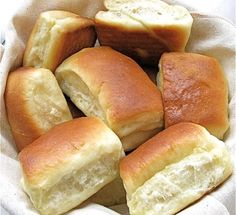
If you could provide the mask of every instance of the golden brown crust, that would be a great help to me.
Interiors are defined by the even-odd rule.
[[[90,48],[84,49],[73,56],[67,63],[70,63],[72,67],[77,68],[82,71],[81,75],[89,87],[97,93],[100,89],[99,98],[104,109],[108,109],[107,114],[107,118],[111,123],[125,120],[126,121],[133,117],[146,112],[154,113],[162,113],[162,106],[161,95],[159,91],[139,66],[131,59],[115,51],[108,47],[101,47],[97,48]]]
[[[201,197],[206,193],[225,181],[231,174],[233,169],[232,162],[224,143],[208,133],[205,128],[199,125],[187,122],[182,122],[169,127],[146,142],[133,152],[121,160],[120,165],[120,174],[124,184],[127,194],[127,203],[131,214],[144,214],[147,212],[151,214],[174,214]]]
[[[25,88],[24,85],[24,79],[21,77],[26,76],[34,70],[33,68],[23,68],[23,67],[9,74],[5,91],[5,101],[8,119],[11,127],[12,133],[16,143],[18,149],[20,150],[30,143],[38,137],[42,135],[43,131],[37,127],[35,125],[34,119],[28,114],[24,112],[27,108],[27,104],[25,101],[23,92]],[[29,131],[31,132],[24,132]]]
[[[191,152],[198,142],[202,135],[204,131],[202,127],[198,125],[191,123],[180,123],[175,125],[174,125],[156,135],[143,144],[138,148],[127,156],[122,159],[120,163],[120,175],[124,182],[128,194],[131,193],[145,181],[151,177],[157,172],[163,169],[167,165],[178,161]]]
[[[94,26],[94,21],[91,19],[83,18],[78,15],[69,12],[63,11],[48,11],[40,14],[40,16],[37,21],[33,29],[26,47],[23,63],[24,66],[34,66],[46,68],[51,69],[49,70],[54,71],[59,64],[65,59],[71,55],[85,47],[90,47],[94,45],[96,38],[96,34]],[[45,33],[42,28],[48,25],[48,33],[45,29]],[[36,42],[40,36],[42,37],[41,42]],[[44,51],[44,56],[39,56],[43,49]],[[37,52],[31,50],[38,48],[40,50]],[[38,57],[42,59],[38,63]],[[43,42],[46,38],[47,44]]]
[[[55,79],[49,70],[43,69],[39,69],[28,67],[23,67],[11,72],[8,76],[5,92],[5,101],[8,119],[13,135],[16,144],[18,149],[20,150],[32,142],[46,131],[51,125],[46,126],[41,124],[37,117],[39,117],[40,102],[44,102],[44,101],[35,97],[36,96],[43,95],[46,101],[50,96],[51,93],[54,97],[56,93],[57,104],[62,105],[59,107],[59,113],[62,114],[60,119],[56,117],[55,124],[59,122],[65,121],[71,119],[71,115],[64,98],[62,93],[57,84]],[[46,79],[48,82],[41,83],[43,79]],[[48,103],[47,105],[50,109],[51,105],[52,104]],[[50,120],[45,118],[44,122],[48,121]],[[48,94],[46,98],[44,93]],[[54,116],[52,114],[48,113],[48,115]],[[51,88],[47,88],[48,84]]]
[[[54,66],[53,70],[55,70],[58,65],[65,59],[83,48],[87,47],[91,47],[95,45],[96,35],[94,25],[94,21],[90,19],[86,18],[77,17],[77,22],[81,24],[80,25],[76,30],[72,31],[69,29],[64,33],[63,33],[61,38],[60,43],[61,44],[57,52],[58,56],[57,57],[58,61],[57,65]]]
[[[121,26],[113,25],[109,23],[104,22],[103,20],[95,19],[96,29],[98,36],[99,43],[103,46],[109,46],[118,51],[126,55],[131,57],[141,64],[157,66],[158,60],[161,56],[162,53],[166,51],[171,51],[168,47],[156,38],[151,36],[149,32],[142,30],[138,29],[134,29],[130,31]]]
[[[136,62],[130,58],[108,47],[97,47],[95,48],[86,48],[65,60],[56,70],[55,75],[61,88],[71,99],[76,105],[80,109],[88,116],[98,116],[121,138],[133,135],[124,145],[125,150],[130,150],[142,143],[146,140],[148,131],[152,132],[157,128],[162,128],[163,118],[163,109],[161,95],[160,91]],[[137,142],[136,134],[140,135],[140,140]]]
[[[99,42],[104,46],[109,46],[131,57],[136,60],[141,64],[152,65],[156,66],[160,57],[163,52],[176,51],[184,51],[187,42],[189,37],[192,23],[192,17],[186,9],[180,6],[173,5],[169,5],[162,1],[153,2],[151,1],[113,1],[109,2],[104,1],[105,5],[109,11],[101,11],[96,14],[95,19],[95,24]]]
[[[187,121],[199,124],[205,127],[214,135],[219,138],[223,138],[223,136],[228,127],[228,94],[227,83],[222,69],[216,59],[198,54],[190,53],[166,53],[162,55],[160,63],[160,69],[162,73],[162,80],[161,80],[163,100],[165,115],[165,127],[169,126],[182,121]]]
[[[61,166],[68,161],[69,157],[72,156],[82,149],[85,144],[91,144],[95,141],[99,141],[98,137],[102,136],[106,133],[108,129],[99,119],[90,117],[82,117],[58,125],[51,129],[32,143],[26,147],[20,152],[19,157],[20,162],[25,176],[27,180],[32,182],[40,177],[41,174],[45,174],[45,170],[50,168],[55,169],[57,165]]]

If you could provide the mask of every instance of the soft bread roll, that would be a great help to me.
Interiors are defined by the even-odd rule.
[[[193,20],[189,12],[183,6],[169,5],[163,1],[155,0],[105,0],[105,5],[108,11],[101,11],[96,14],[95,18],[95,22],[99,43],[104,46],[109,46],[127,55],[144,64],[154,65],[158,65],[158,60],[163,52],[170,51],[184,51],[187,42],[189,38],[190,33]]]
[[[86,116],[96,116],[103,120],[121,139],[125,150],[131,150],[158,132],[162,126],[163,122],[163,110],[161,96],[159,90],[151,81],[142,69],[133,60],[122,54],[107,47],[99,47],[95,48],[86,48],[70,57],[61,64],[57,69],[55,74],[59,84],[64,93],[69,96],[76,106],[83,111]]]
[[[130,212],[131,215],[167,215],[174,214],[193,202],[200,198],[206,193],[210,191],[224,181],[232,172],[233,167],[229,155],[223,142],[209,134],[205,128],[199,125],[191,123],[180,123],[170,127],[156,135],[130,154],[120,161],[120,173],[124,183],[125,188],[127,192],[127,199]]]
[[[227,82],[222,69],[217,60],[211,57],[201,55],[192,53],[166,53],[162,55],[160,62],[160,75],[158,76],[158,80],[162,93],[165,116],[165,127],[175,124],[179,122],[184,122],[188,121],[199,124],[207,128],[209,132],[218,138],[222,139],[229,126],[228,117],[228,91]]]
[[[90,196],[89,201],[95,203],[105,206],[112,206],[126,203],[126,193],[124,188],[123,183],[119,175],[117,178],[105,186],[91,197]]]
[[[94,45],[96,39],[96,35],[94,27],[94,22],[87,18],[83,18],[78,15],[69,12],[63,11],[48,11],[40,14],[40,15],[33,29],[28,42],[26,46],[23,63],[24,66],[28,66],[41,67],[49,69],[53,72],[59,64],[66,58],[72,54],[86,47],[90,47]]]
[[[61,214],[75,207],[91,196],[104,186],[113,180],[118,176],[118,163],[123,152],[121,143],[118,137],[99,119],[90,117],[82,117],[56,126],[21,151],[19,158],[23,172],[23,187],[25,191],[29,196],[35,207],[44,215],[54,215]]]
[[[17,148],[20,150],[32,142],[55,125],[72,119],[72,117],[62,92],[54,76],[49,69],[39,69],[27,67],[22,67],[10,73],[7,82],[5,92],[5,101],[8,119]]]

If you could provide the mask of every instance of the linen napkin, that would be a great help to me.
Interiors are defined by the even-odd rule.
[[[22,190],[20,184],[21,172],[14,143],[6,115],[4,100],[4,91],[8,73],[21,65],[25,44],[33,27],[35,21],[39,14],[43,11],[55,9],[70,11],[86,17],[94,17],[96,12],[103,9],[102,0],[53,0],[49,1],[45,0],[26,0],[21,3],[19,8],[11,16],[5,32],[5,42],[4,47],[0,46],[0,79],[1,121],[1,172],[0,176],[1,192],[1,206],[12,215],[34,215],[39,213],[33,207],[28,197]],[[217,58],[221,64],[225,72],[229,85],[229,106],[230,128],[224,140],[226,145],[234,160],[234,165],[236,165],[235,151],[236,137],[236,117],[235,72],[236,65],[235,64],[236,28],[229,22],[222,18],[214,16],[201,15],[197,13],[193,13],[194,20],[190,39],[187,46],[186,51],[203,54]],[[183,215],[190,214],[217,214],[235,214],[235,174],[233,174],[224,184],[196,203],[179,213]],[[68,215],[111,214],[118,214],[111,210],[95,204],[83,205],[79,208],[68,213]],[[123,205],[117,205],[110,208],[122,214],[128,214],[127,206]],[[174,1],[178,3],[181,4],[181,1]],[[194,10],[192,6],[188,8]],[[184,6],[188,6],[185,2]]]

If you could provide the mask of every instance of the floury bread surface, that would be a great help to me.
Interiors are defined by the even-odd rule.
[[[17,148],[20,150],[56,125],[72,119],[72,117],[64,96],[54,76],[50,70],[27,67],[22,67],[9,73],[5,91],[5,101],[8,119]]]
[[[103,120],[120,138],[125,150],[130,150],[135,148],[149,138],[154,135],[162,128],[163,122],[163,109],[161,95],[159,90],[152,82],[138,64],[130,58],[108,47],[99,47],[95,48],[86,48],[65,60],[56,70],[55,75],[61,88],[65,94],[69,96],[76,106],[83,111],[86,116],[96,116]]]
[[[105,0],[104,2],[108,11],[101,11],[96,14],[95,18],[96,30],[98,35],[98,39],[101,45],[105,46],[109,46],[133,58],[143,64],[153,65],[157,66],[158,60],[163,52],[174,51],[178,51],[183,52],[189,38],[193,20],[189,12],[183,6],[169,5],[163,1],[155,0],[141,0],[137,1],[133,0]]]
[[[87,18],[83,18],[78,15],[65,11],[48,11],[41,13],[33,29],[29,39],[27,43],[25,52],[24,56],[23,65],[26,66],[41,67],[49,69],[53,72],[60,63],[66,58],[85,47],[90,47],[94,45],[96,38],[96,34],[93,21]]]
[[[219,63],[215,58],[193,53],[180,53],[173,52],[169,53],[164,53],[161,58],[159,66],[160,70],[157,81],[161,90],[162,94],[164,108],[165,128],[180,122],[191,122],[199,124],[203,126],[212,134],[218,138],[222,139],[229,126],[228,115],[228,90],[227,81],[225,77],[224,72]]]
[[[120,158],[123,154],[122,144],[117,136],[99,119],[90,117],[83,117],[81,118],[72,120],[56,126],[21,151],[19,158],[23,173],[23,187],[34,205],[43,215],[55,215],[64,213],[80,204],[91,196],[104,186],[114,180],[118,175],[118,165]]]
[[[127,194],[127,198],[130,214],[135,215],[169,215],[174,214],[200,198],[205,194],[213,189],[229,177],[233,169],[231,160],[223,142],[211,135],[206,129],[199,125],[191,123],[180,123],[170,127],[159,133],[130,154],[121,160],[120,165],[120,172]]]

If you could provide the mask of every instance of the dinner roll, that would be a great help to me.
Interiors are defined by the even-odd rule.
[[[27,67],[22,67],[9,73],[5,91],[5,102],[8,119],[17,148],[20,150],[32,142],[55,125],[72,119],[72,117],[62,92],[53,74],[48,69],[39,69]]]
[[[108,11],[101,11],[96,14],[95,19],[96,30],[100,44],[104,46],[109,46],[133,58],[143,64],[156,65],[158,64],[158,60],[163,52],[170,51],[184,51],[187,42],[189,38],[190,33],[193,20],[189,12],[184,7],[175,5],[173,6],[159,0],[105,0],[104,2]]]
[[[103,120],[120,138],[125,150],[130,150],[136,147],[155,134],[159,131],[163,124],[163,109],[161,95],[158,89],[148,77],[141,67],[128,57],[108,47],[98,47],[94,48],[86,48],[65,60],[56,70],[55,75],[60,86],[64,93],[70,97],[77,107],[83,111],[86,116],[96,116]]]
[[[160,67],[159,83],[163,98],[165,122],[165,127],[184,121],[187,121],[199,124],[207,128],[209,132],[218,138],[222,139],[229,126],[228,115],[228,93],[227,82],[222,69],[217,60],[211,57],[201,55],[193,53],[164,53],[161,58],[159,67]]]
[[[24,56],[23,65],[26,66],[41,67],[49,69],[54,72],[57,66],[66,58],[72,54],[80,50],[85,47],[90,47],[94,45],[96,39],[96,35],[94,27],[94,22],[87,18],[83,18],[78,15],[69,12],[63,11],[48,11],[41,13],[33,29],[27,44]]]
[[[225,180],[231,174],[233,169],[231,160],[223,142],[208,133],[204,127],[196,124],[186,122],[173,125],[158,134],[139,147],[139,148],[120,161],[120,172],[127,194],[128,207],[131,215],[169,215],[174,214],[203,196],[205,194],[213,189]]]
[[[23,173],[23,177],[22,182],[24,191],[28,194],[35,208],[39,210],[42,215],[54,215],[61,214],[75,207],[91,196],[104,186],[113,180],[118,176],[118,165],[121,155],[124,153],[119,139],[100,119],[89,117],[81,117],[58,125],[26,147],[19,153],[19,158]]]

